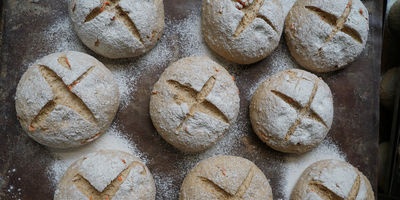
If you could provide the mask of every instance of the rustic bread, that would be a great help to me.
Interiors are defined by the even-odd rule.
[[[162,0],[147,0],[145,1],[133,0],[71,0],[69,7],[69,12],[73,25],[74,29],[78,36],[85,45],[95,52],[105,57],[112,58],[122,58],[135,57],[143,54],[153,48],[156,43],[160,38],[162,34],[164,26],[164,9]]]
[[[215,156],[201,161],[187,174],[182,184],[180,191],[180,200],[197,200],[228,199],[256,200],[260,199],[267,200],[272,200],[272,191],[267,179],[263,173],[255,164],[248,160],[240,157],[230,156]]]
[[[150,114],[153,124],[159,133],[166,141],[182,151],[189,152],[197,152],[202,151],[212,146],[228,129],[232,123],[236,120],[239,110],[239,91],[232,77],[224,68],[207,57],[188,57],[179,60],[166,68],[153,88],[150,100]]]
[[[310,150],[319,144],[325,137],[331,127],[333,116],[333,103],[331,91],[328,86],[323,80],[312,74],[303,70],[291,69],[277,73],[261,84],[253,95],[250,106],[250,118],[253,129],[260,139],[267,143],[271,148],[279,151],[291,153],[302,153]]]
[[[313,199],[317,200],[322,199],[343,199],[366,200],[374,200],[374,194],[369,181],[360,171],[348,163],[343,161],[333,160],[323,160],[312,164],[304,171],[295,186],[291,194],[291,200],[309,199]]]
[[[148,168],[136,157],[125,152],[112,150],[101,150],[89,154],[77,160],[68,168],[58,185],[54,196],[54,200],[92,199],[94,200],[107,199],[130,200],[155,199],[156,190],[153,178]]]
[[[283,30],[284,20],[282,5],[279,0],[256,0],[252,1],[240,0],[203,0],[202,11],[202,33],[205,41],[212,50],[221,56],[230,61],[241,64],[247,64],[254,63],[263,59],[269,55],[278,45]]]
[[[360,0],[298,0],[293,6],[286,18],[285,25],[285,37],[291,54],[299,64],[308,70],[315,72],[327,72],[337,70],[352,62],[360,55],[366,44],[369,30],[368,11]]]
[[[112,73],[100,62],[87,54],[71,51],[51,54],[40,59],[25,71],[17,87],[15,100],[17,115],[22,127],[33,139],[42,144],[50,147],[59,148],[67,148],[79,146],[87,143],[97,138],[108,129],[117,111],[119,104],[119,95],[118,86],[113,77]]]

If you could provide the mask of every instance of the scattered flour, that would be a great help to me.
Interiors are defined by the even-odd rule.
[[[178,20],[166,18],[166,24],[163,36],[154,48],[143,56],[132,59],[112,60],[98,57],[113,73],[119,87],[121,102],[121,110],[125,109],[129,104],[135,101],[134,97],[137,90],[137,85],[143,75],[151,72],[163,70],[169,64],[183,57],[207,55],[218,62],[234,75],[240,77],[241,81],[247,82],[250,87],[243,91],[246,102],[250,100],[252,95],[259,85],[271,75],[286,69],[300,68],[291,57],[283,37],[278,47],[269,57],[266,69],[258,79],[250,80],[240,74],[239,66],[225,60],[211,52],[203,40],[201,33],[201,22],[200,9],[194,9],[186,18]],[[247,114],[248,108],[241,108],[237,121],[232,126],[227,134],[213,147],[203,153],[192,155],[185,155],[185,159],[176,164],[181,174],[166,174],[160,171],[152,171],[157,189],[157,199],[178,199],[180,184],[175,180],[182,180],[187,172],[200,161],[215,155],[223,154],[228,155],[240,155],[237,149],[243,144],[242,139],[247,136],[251,127]],[[76,160],[82,156],[94,151],[102,149],[115,149],[129,152],[139,157],[145,164],[148,160],[145,154],[137,149],[135,144],[126,137],[127,133],[118,129],[119,125],[118,120],[104,135],[89,145],[76,149],[67,151],[53,150],[54,161],[48,169],[49,176],[54,185],[56,185],[68,167]],[[271,158],[260,158],[271,161],[271,170],[282,170],[282,182],[279,189],[287,200],[290,195],[290,192],[301,173],[308,165],[318,160],[332,158],[344,160],[344,155],[332,141],[325,140],[317,149],[300,156],[285,156],[284,161]],[[60,19],[46,29],[43,34],[50,35],[47,46],[51,46],[50,51],[57,52],[71,50],[85,52],[91,54],[82,44],[72,30],[72,26],[68,16]],[[295,0],[282,0],[285,14],[289,11]],[[253,155],[258,158],[266,155]]]
[[[72,51],[76,51],[85,52],[85,48],[81,42],[80,43],[79,39],[73,31],[72,32],[73,28],[69,18],[65,17],[66,18],[59,18],[55,23],[50,25],[42,34],[47,36],[45,41],[42,42],[44,42],[48,44],[49,45],[44,45],[42,46],[50,47],[49,52]]]
[[[346,156],[339,149],[331,140],[327,138],[315,149],[307,153],[300,155],[290,155],[286,156],[283,166],[285,169],[283,175],[282,173],[283,178],[281,184],[282,190],[283,188],[284,199],[289,199],[292,190],[296,183],[298,179],[306,168],[313,163],[321,160],[330,159],[334,159],[339,160],[346,161]]]
[[[245,98],[249,101],[259,85],[269,78],[270,76],[282,71],[289,69],[296,68],[301,68],[294,60],[290,55],[290,53],[287,47],[284,43],[285,43],[284,37],[282,37],[279,45],[275,50],[269,57],[269,61],[265,64],[268,69],[259,79],[255,80],[246,80],[250,83],[252,83],[247,90],[241,91],[245,93]]]
[[[55,159],[51,165],[48,170],[49,176],[54,185],[57,185],[60,179],[63,175],[66,170],[73,162],[77,160],[81,157],[90,153],[100,150],[105,149],[109,149],[118,150],[130,153],[138,157],[145,163],[147,162],[147,159],[143,153],[139,151],[121,131],[114,124],[106,133],[99,138],[93,142],[89,144],[79,148],[68,150],[63,150],[51,149],[51,152]]]

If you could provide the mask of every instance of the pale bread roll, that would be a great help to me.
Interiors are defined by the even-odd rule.
[[[76,147],[87,143],[97,138],[108,129],[113,120],[119,105],[119,93],[118,86],[113,77],[112,73],[100,62],[91,56],[78,52],[69,51],[51,54],[40,59],[30,67],[26,71],[21,78],[17,87],[15,100],[17,115],[22,127],[28,135],[38,142],[44,145],[55,148],[67,148]]]
[[[69,6],[69,12],[73,25],[74,29],[78,36],[85,45],[96,53],[108,58],[124,58],[135,57],[143,54],[152,49],[160,38],[164,28],[164,9],[162,0],[71,0]]]
[[[250,105],[250,118],[253,129],[260,139],[272,148],[279,151],[290,153],[302,153],[310,150],[315,147],[324,139],[331,127],[333,118],[333,104],[332,95],[329,87],[323,80],[312,74],[303,70],[295,69],[290,69],[278,73],[272,76],[261,84],[253,95]]]
[[[315,72],[325,72],[334,71],[342,68],[356,59],[362,52],[367,42],[369,26],[368,11],[360,0],[298,0],[293,6],[286,18],[285,25],[285,35],[287,44],[291,54],[299,64],[308,70]]]
[[[148,200],[155,199],[156,191],[155,184],[152,175],[147,167],[136,157],[126,152],[111,150],[101,150],[89,154],[77,160],[68,168],[58,185],[54,196],[54,200],[69,200],[86,199],[101,200],[105,199],[132,200]]]
[[[240,64],[250,64],[261,60],[268,56],[278,45],[283,31],[284,19],[283,10],[280,1],[276,0],[262,0],[246,1],[242,0],[238,1],[232,0],[203,0],[202,11],[202,33],[206,43],[213,51],[228,60]],[[237,5],[244,5],[240,7]]]
[[[150,100],[150,114],[153,124],[161,136],[170,144],[182,151],[189,152],[197,152],[205,150],[215,144],[235,121],[238,115],[239,109],[239,91],[232,77],[224,68],[207,57],[188,57],[179,60],[167,67],[154,86]]]
[[[312,164],[304,171],[295,186],[291,194],[291,200],[296,200],[311,199],[315,200],[336,199],[368,200],[374,200],[374,194],[370,183],[366,177],[357,169],[348,163],[343,161],[333,160],[323,160]]]
[[[272,200],[273,198],[272,191],[268,181],[263,172],[252,162],[244,158],[233,156],[222,156],[216,156],[200,161],[186,176],[182,184],[180,191],[180,200],[196,200],[231,199],[254,200]]]

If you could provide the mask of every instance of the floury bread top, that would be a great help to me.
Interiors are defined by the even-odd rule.
[[[153,48],[162,35],[164,27],[164,8],[162,0],[94,0],[89,1],[85,0],[71,0],[69,7],[70,16],[75,31],[83,43],[93,51],[107,58],[124,58],[135,57],[143,54]]]
[[[158,132],[165,140],[180,150],[188,152],[198,152],[206,150],[216,143],[236,120],[239,110],[239,91],[231,75],[221,66],[209,58],[205,57],[189,57],[181,59],[167,67],[153,87],[150,103],[150,113],[152,121]]]
[[[293,6],[286,18],[285,25],[285,38],[291,54],[300,65],[313,72],[326,72],[338,70],[346,66],[357,58],[363,50],[367,42],[369,26],[369,19],[368,11],[360,0],[298,0]]]
[[[55,148],[69,148],[83,145],[97,138],[107,130],[113,120],[119,105],[119,92],[118,87],[110,71],[100,62],[94,58],[86,54],[78,52],[69,51],[51,54],[40,59],[27,70],[22,77],[17,87],[16,96],[16,107],[17,115],[23,129],[35,140],[44,145]]]
[[[241,64],[250,64],[262,60],[272,53],[278,45],[281,37],[284,23],[284,16],[282,7],[280,1],[276,0],[204,0],[202,7],[202,34],[207,45],[216,53],[230,61]]]

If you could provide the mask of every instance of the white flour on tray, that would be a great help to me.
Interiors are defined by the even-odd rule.
[[[142,75],[154,70],[160,70],[159,66],[164,66],[182,57],[202,55],[207,55],[224,66],[235,76],[237,65],[228,62],[215,55],[208,49],[201,36],[201,24],[200,9],[196,9],[183,20],[167,19],[164,33],[161,39],[149,53],[131,62],[120,62],[104,59],[103,63],[112,71],[119,86],[121,98],[121,110],[134,101],[133,96],[136,91],[136,83]],[[124,136],[124,130],[119,129],[119,123],[117,120],[110,129],[101,137],[89,145],[70,151],[52,151],[54,162],[48,168],[49,177],[55,186],[69,165],[83,155],[101,149],[115,149],[129,152],[139,157],[146,163],[149,159],[146,154],[137,149],[135,143]],[[286,156],[284,160],[277,161],[271,160],[271,168],[282,171],[279,188],[272,188],[278,190],[287,200],[293,186],[303,170],[314,161],[330,158],[344,160],[345,156],[331,140],[325,140],[317,149],[300,156]],[[219,154],[232,155],[239,154],[234,150],[241,145],[248,134],[246,131],[249,126],[248,116],[241,112],[236,122],[222,140],[209,150],[199,154],[185,156],[185,160],[177,164],[182,173],[173,175],[182,178],[200,160]],[[49,51],[56,52],[70,50],[87,52],[73,31],[68,17],[57,20],[55,24],[50,24],[44,34],[51,35],[58,34],[60,39],[46,41],[54,48]],[[299,68],[291,57],[282,36],[281,44],[271,55],[268,65],[270,69],[256,80],[248,80],[249,88],[243,93],[248,102],[259,84],[273,74],[286,69]],[[172,199],[178,199],[180,185],[176,185],[169,175],[162,172],[152,171],[158,192],[157,197]],[[287,13],[295,0],[283,0],[284,12]]]

